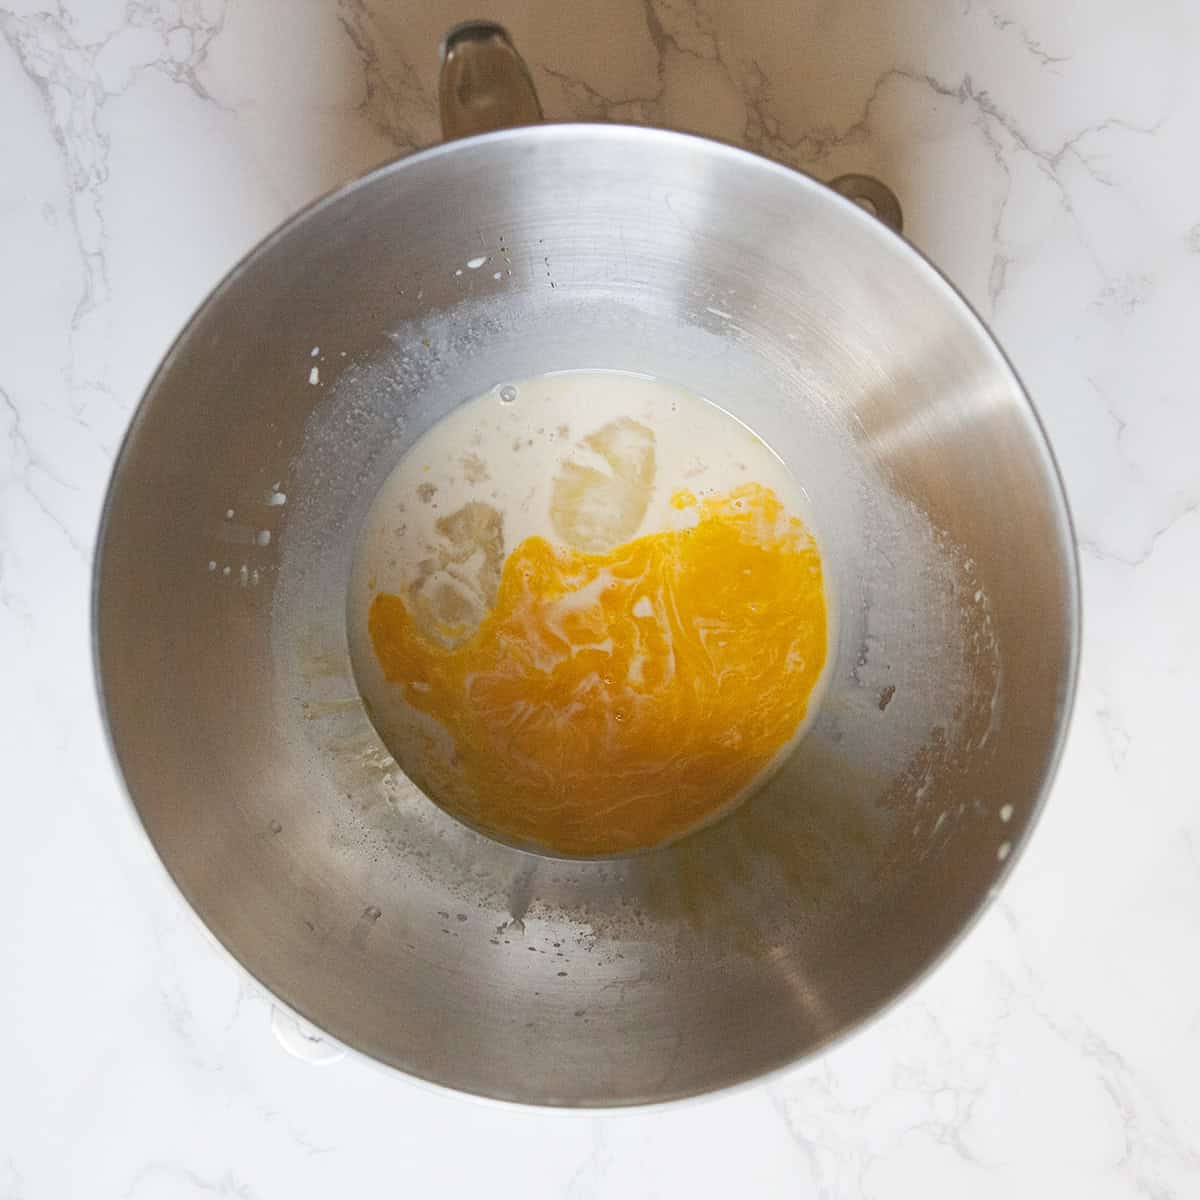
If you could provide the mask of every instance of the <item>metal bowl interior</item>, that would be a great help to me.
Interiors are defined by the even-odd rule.
[[[741,151],[684,135],[612,126],[540,126],[453,143],[387,166],[308,209],[252,253],[209,298],[170,352],[143,400],[115,469],[96,568],[97,660],[104,706],[121,772],[151,840],[189,903],[235,958],[284,1002],[343,1042],[415,1076],[480,1095],[554,1105],[616,1105],[672,1099],[729,1085],[803,1057],[881,1008],[930,966],[979,911],[1025,836],[1053,772],[1073,694],[1078,642],[1077,575],[1067,510],[1050,452],[1019,381],[964,301],[904,241],[817,182]],[[768,787],[724,821],[658,852],[603,862],[556,861],[500,845],[458,824],[413,788],[384,750],[356,693],[346,645],[346,589],[356,531],[378,487],[405,449],[449,408],[503,380],[574,367],[622,368],[670,379],[712,398],[760,433],[807,487],[836,589],[839,630],[828,693],[811,732]]]

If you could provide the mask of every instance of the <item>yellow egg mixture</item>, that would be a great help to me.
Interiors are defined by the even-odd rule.
[[[455,410],[412,448],[380,492],[360,540],[351,597],[351,643],[357,677],[375,724],[402,766],[438,803],[471,824],[507,840],[570,855],[604,855],[657,846],[706,823],[748,794],[795,741],[809,711],[827,659],[827,609],[820,551],[799,514],[799,490],[781,462],[754,434],[714,405],[662,382],[611,372],[571,372],[508,385]]]

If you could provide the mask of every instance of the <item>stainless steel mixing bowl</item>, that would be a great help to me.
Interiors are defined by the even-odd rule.
[[[95,631],[103,703],[120,769],[149,837],[189,903],[232,955],[286,1004],[343,1042],[422,1079],[489,1096],[560,1105],[618,1105],[680,1097],[741,1081],[809,1054],[887,1004],[935,962],[980,910],[1025,837],[1053,774],[1072,697],[1078,650],[1078,579],[1066,505],[1048,446],[1021,385],[983,326],[952,288],[895,232],[820,182],[737,149],[673,132],[615,126],[537,125],[461,139],[385,166],[305,210],[252,253],[209,297],[167,356],[144,397],[115,468],[96,562]],[[355,690],[346,644],[346,586],[356,531],[376,489],[408,445],[451,407],[501,381],[569,367],[615,367],[667,378],[719,401],[776,447],[807,488],[836,592],[832,681],[814,728],[774,781],[727,820],[653,854],[600,862],[557,861],[502,846],[456,823],[410,785],[383,749]],[[503,36],[477,27],[452,38],[442,96],[454,134],[510,119],[491,91],[516,77]]]

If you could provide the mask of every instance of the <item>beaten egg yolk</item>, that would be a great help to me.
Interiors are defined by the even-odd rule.
[[[694,515],[692,526],[641,536],[602,554],[560,549],[538,536],[525,539],[505,560],[495,604],[472,635],[452,649],[421,633],[400,596],[378,593],[370,606],[368,632],[386,679],[403,687],[406,703],[439,723],[454,745],[451,756],[423,763],[421,783],[444,807],[486,832],[569,856],[593,856],[625,852],[666,842],[709,820],[740,796],[796,733],[826,658],[826,616],[820,556],[804,524],[787,513],[771,488],[749,483],[725,495],[698,501],[686,490],[674,493],[671,504]]]

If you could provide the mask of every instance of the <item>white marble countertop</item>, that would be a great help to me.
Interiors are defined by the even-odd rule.
[[[1082,686],[1065,760],[1042,824],[999,901],[951,959],[899,1007],[837,1049],[766,1084],[662,1113],[539,1115],[433,1093],[354,1056],[320,1068],[285,1055],[270,1033],[271,1006],[205,938],[138,837],[107,758],[93,694],[88,621],[90,555],[111,458],[152,368],[197,302],[242,252],[301,204],[366,167],[435,137],[436,41],[452,22],[477,13],[457,0],[0,0],[0,756],[4,774],[0,872],[0,1199],[401,1196],[710,1196],[1159,1198],[1200,1196],[1200,805],[1191,750],[1200,672],[1200,408],[1191,353],[1200,312],[1200,10],[1192,0],[897,0],[746,0],[615,0],[602,6],[507,2],[493,7],[528,58],[548,115],[658,122],[729,138],[827,176],[854,169],[877,172],[901,194],[912,240],[950,275],[990,322],[1031,388],[1061,460],[1082,541],[1086,628]]]

